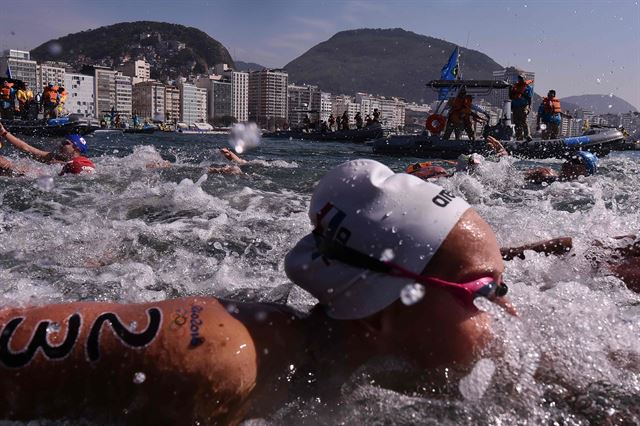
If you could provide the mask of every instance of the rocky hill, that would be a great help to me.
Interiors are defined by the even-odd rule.
[[[635,107],[626,101],[614,95],[605,95],[592,94],[588,95],[583,95],[566,97],[561,99],[562,104],[566,102],[577,105],[580,108],[591,110],[596,114],[605,114],[609,113],[616,114],[638,111]]]
[[[115,67],[129,60],[146,59],[151,65],[152,77],[164,80],[196,73],[206,72],[209,68],[218,63],[234,64],[229,52],[222,44],[202,31],[195,28],[174,24],[158,22],[141,21],[137,22],[120,23],[72,34],[44,43],[31,51],[32,58],[40,62],[49,60],[69,63],[72,68],[79,70],[83,65],[92,64]]]
[[[360,91],[389,96],[400,96],[412,101],[431,102],[436,98],[436,93],[424,86],[428,81],[439,78],[441,69],[448,59],[456,45],[447,41],[418,34],[400,29],[361,29],[339,32],[328,40],[317,45],[285,66],[291,82],[317,85],[329,92],[350,94]],[[491,79],[493,71],[501,69],[500,65],[483,53],[473,50],[461,48],[460,65],[462,77],[470,79]]]
[[[249,71],[262,70],[266,68],[266,67],[256,63],[239,61],[235,60],[235,68],[233,68],[237,71]]]

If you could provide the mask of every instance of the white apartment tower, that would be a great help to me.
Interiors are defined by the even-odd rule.
[[[526,71],[513,67],[508,67],[501,70],[493,72],[493,81],[505,81],[510,84],[515,84],[518,79],[518,75],[524,74],[526,80],[535,80],[535,72]],[[493,89],[487,100],[493,105],[500,108],[503,106],[504,101],[509,100],[509,87],[504,89]],[[533,88],[533,83],[530,84]]]
[[[207,122],[207,90],[188,83],[182,83],[178,85],[180,92],[180,120],[188,125],[195,123]]]
[[[94,77],[82,74],[66,73],[65,75],[64,86],[68,93],[67,100],[64,107],[72,114],[81,114],[87,117],[95,117]]]
[[[94,91],[95,113],[96,117],[100,118],[103,117],[116,107],[116,84],[115,79],[116,75],[116,71],[110,69],[105,67],[97,66],[85,66],[82,70],[83,74],[91,76],[94,78]]]
[[[220,75],[226,78],[231,84],[231,116],[235,117],[238,122],[244,122],[248,121],[248,96],[249,74],[246,72],[235,71],[225,64],[217,64],[214,68],[216,75]]]
[[[282,128],[288,121],[287,95],[288,77],[288,73],[283,70],[276,70],[267,69],[259,71],[253,71],[249,73],[249,91],[248,108],[249,120],[255,122],[261,127],[268,129]]]
[[[141,81],[148,80],[150,79],[150,64],[144,60],[135,60],[127,62],[119,68],[123,75],[138,79]]]
[[[118,113],[123,121],[128,120],[132,114],[132,81],[131,77],[122,75],[115,75],[115,106]]]
[[[27,51],[23,51],[13,49],[5,50],[3,55],[0,59],[0,75],[7,76],[9,70],[12,78],[21,80],[27,83],[32,90],[36,90],[37,84],[37,62],[30,59],[30,53]]]
[[[321,106],[321,92],[317,86],[302,85],[302,86],[290,84],[287,89],[288,103],[288,117],[290,127],[295,128],[301,126],[305,115],[309,115],[312,123],[319,118]]]

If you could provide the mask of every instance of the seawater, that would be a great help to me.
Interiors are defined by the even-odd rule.
[[[158,134],[148,135],[93,135],[87,137],[98,173],[91,176],[56,176],[59,167],[36,164],[37,170],[25,177],[0,178],[0,303],[3,307],[84,300],[142,302],[192,295],[218,296],[247,301],[281,302],[305,311],[316,302],[309,294],[292,287],[283,270],[284,255],[310,228],[307,210],[313,187],[326,171],[350,158],[373,158],[398,171],[418,159],[375,156],[365,145],[266,139],[259,148],[246,153],[245,176],[206,175],[207,166],[227,163],[217,151],[228,143],[225,136]],[[504,247],[565,235],[574,237],[574,251],[559,258],[530,253],[506,264],[505,280],[519,317],[507,316],[490,305],[482,306],[494,314],[501,347],[500,355],[486,355],[467,377],[453,383],[457,393],[405,392],[360,377],[345,385],[339,406],[328,408],[320,400],[300,398],[294,403],[274,408],[273,423],[344,424],[528,424],[640,423],[640,297],[607,272],[594,267],[584,256],[594,252],[593,240],[609,241],[612,236],[638,233],[640,229],[640,155],[625,152],[601,159],[600,174],[574,182],[556,183],[542,187],[525,184],[519,172],[533,166],[559,167],[559,160],[485,162],[474,175],[461,173],[437,183],[468,200],[492,226]],[[30,166],[35,164],[5,147],[0,153]],[[173,162],[171,168],[157,169],[145,166],[163,159]],[[44,149],[54,149],[56,141],[31,139]],[[393,374],[397,366],[389,366],[386,372]]]

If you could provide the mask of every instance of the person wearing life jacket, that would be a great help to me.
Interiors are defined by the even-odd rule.
[[[30,115],[30,110],[34,101],[34,97],[33,93],[29,87],[27,82],[24,82],[24,84],[16,93],[16,97],[18,101],[19,105],[19,109],[21,117],[24,120],[28,119]]]
[[[525,75],[521,73],[518,77],[518,81],[510,87],[509,93],[509,97],[511,100],[511,105],[512,117],[515,128],[516,139],[530,141],[529,128],[527,122],[527,117],[529,113],[533,95],[533,90],[530,84],[534,81],[530,80],[525,80]]]
[[[334,125],[336,124],[336,120],[332,113],[331,113],[328,119],[329,132],[330,131],[334,131]]]
[[[547,97],[544,98],[538,109],[537,124],[537,129],[539,130],[542,122],[546,127],[542,132],[542,139],[554,139],[558,138],[559,131],[562,118],[562,113],[560,101],[556,96],[556,90],[549,90]]]
[[[88,149],[86,141],[83,137],[77,134],[68,135],[56,151],[44,151],[32,146],[8,132],[0,122],[0,140],[4,139],[20,151],[24,152],[30,156],[35,160],[47,164],[59,164],[64,165],[59,175],[71,174],[93,173],[96,169],[91,160],[84,156]],[[18,167],[11,164],[1,163],[0,168],[10,171],[19,171]]]
[[[362,116],[360,112],[357,112],[354,118],[356,124],[356,128],[360,130],[363,126],[363,120]]]
[[[374,110],[372,114],[373,122],[379,122],[380,120],[380,113],[378,109],[376,108],[374,108]]]
[[[459,92],[456,97],[449,100],[448,105],[449,112],[447,120],[447,123],[443,137],[444,140],[448,140],[453,132],[455,132],[455,138],[460,139],[463,130],[466,132],[470,140],[476,140],[472,126],[472,119],[473,115],[472,108],[472,96],[467,94],[464,86]]]
[[[54,84],[50,83],[44,88],[42,100],[44,117],[45,118],[57,118],[58,114],[57,110],[60,100],[60,95],[58,92],[58,87],[53,85]]]
[[[15,91],[13,88],[13,83],[9,83],[8,81],[4,81],[0,90],[0,117],[3,119],[11,120],[14,118],[15,106]]]
[[[71,423],[80,418],[100,424],[239,424],[243,419],[264,418],[303,395],[319,395],[327,406],[332,408],[355,373],[372,360],[398,358],[414,369],[421,386],[444,388],[467,376],[479,359],[490,356],[500,357],[501,326],[516,313],[505,297],[508,289],[502,280],[504,265],[494,231],[466,201],[437,185],[403,173],[396,173],[377,161],[361,159],[338,165],[322,178],[313,192],[308,213],[311,223],[309,231],[284,258],[284,270],[290,280],[319,301],[309,312],[297,311],[283,304],[232,301],[208,297],[189,297],[143,303],[70,302],[37,306],[8,306],[0,311],[0,388],[0,411],[4,420],[61,419]],[[487,299],[480,310],[473,301],[480,298]]]
[[[349,130],[349,116],[347,112],[348,111],[344,111],[340,119],[341,129],[344,130]]]
[[[56,112],[58,117],[62,116],[64,113],[64,106],[66,102],[68,95],[68,93],[64,87],[60,86],[57,91],[58,93],[58,104],[56,108]]]

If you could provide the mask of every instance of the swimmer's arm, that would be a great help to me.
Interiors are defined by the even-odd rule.
[[[486,140],[487,146],[499,156],[501,157],[504,156],[508,156],[509,154],[507,150],[504,147],[498,140],[491,136],[488,136]]]
[[[547,255],[561,255],[571,250],[572,246],[572,237],[560,237],[556,238],[537,242],[517,247],[507,247],[499,249],[504,260],[511,260],[517,257],[524,259],[524,252],[528,250],[534,251],[538,253],[543,253]]]
[[[1,123],[0,126],[0,135],[3,135],[5,140],[12,144],[16,148],[34,157],[34,159],[45,162],[47,161],[46,159],[49,154],[49,152],[44,151],[34,147],[22,140],[13,135],[4,129]]]
[[[239,165],[243,165],[248,163],[249,162],[241,158],[232,151],[227,148],[223,148],[219,150],[225,157],[226,159]]]

